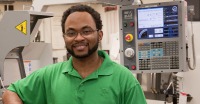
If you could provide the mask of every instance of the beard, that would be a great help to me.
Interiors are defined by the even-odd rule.
[[[87,57],[94,53],[98,48],[98,44],[99,45],[97,41],[96,43],[93,47],[88,49],[88,53],[83,55],[79,55],[75,54],[76,53],[72,50],[74,49],[70,49],[66,47],[68,46],[65,46],[68,52],[74,57],[78,59],[82,59]]]

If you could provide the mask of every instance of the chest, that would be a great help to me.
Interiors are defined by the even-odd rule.
[[[115,84],[119,82],[112,82],[115,81],[111,78],[108,78],[111,76],[104,76],[92,79],[86,80],[80,79],[80,78],[68,75],[64,76],[61,76],[57,78],[52,80],[50,85],[49,86],[50,91],[48,92],[50,96],[48,96],[52,103],[53,104],[96,104],[120,104],[120,83],[118,87],[117,85]]]

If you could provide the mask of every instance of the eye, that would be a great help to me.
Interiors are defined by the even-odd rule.
[[[68,31],[67,30],[66,35],[70,37],[76,36],[77,32],[75,31]]]
[[[87,35],[94,33],[93,32],[93,30],[91,29],[84,29],[82,32],[82,34]]]

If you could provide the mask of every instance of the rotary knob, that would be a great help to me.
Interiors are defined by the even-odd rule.
[[[133,49],[131,48],[127,48],[125,51],[125,55],[127,58],[131,58],[134,57],[135,53]]]

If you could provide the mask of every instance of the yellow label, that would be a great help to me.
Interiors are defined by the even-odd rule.
[[[20,31],[24,34],[27,35],[27,21],[26,20],[16,26],[15,28]]]

